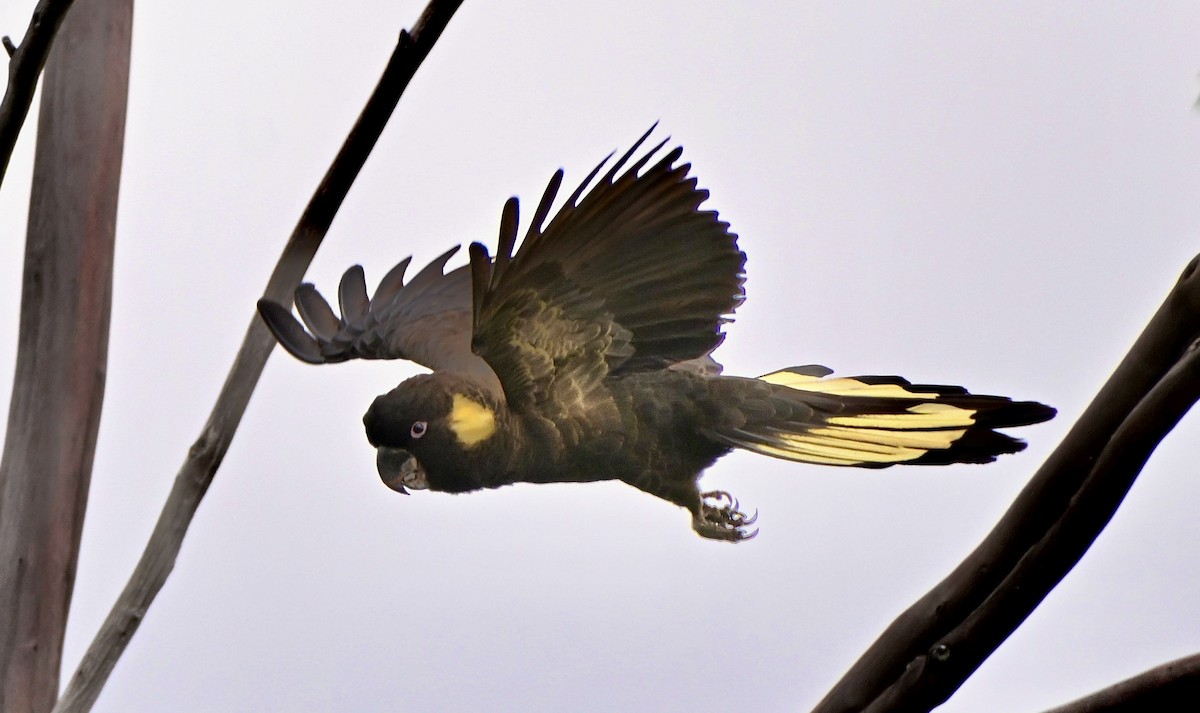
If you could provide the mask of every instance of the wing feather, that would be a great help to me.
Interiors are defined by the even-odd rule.
[[[304,283],[298,287],[295,293],[295,303],[303,321],[307,327],[319,341],[328,341],[333,339],[340,329],[340,321],[329,304],[310,283]]]
[[[370,299],[367,295],[363,270],[357,265],[346,271],[339,285],[340,318],[312,284],[306,283],[297,288],[293,298],[303,325],[283,305],[263,299],[257,304],[262,318],[282,346],[296,358],[315,364],[343,362],[352,359],[407,359],[435,370],[455,372],[475,377],[500,397],[504,394],[493,370],[470,349],[472,317],[470,279],[465,267],[445,273],[445,264],[459,248],[455,247],[434,259],[405,284],[404,277],[412,258],[405,258],[387,273]]]
[[[678,164],[683,151],[676,147],[658,158],[667,138],[639,154],[654,126],[614,161],[611,153],[584,178],[551,218],[564,173],[553,173],[518,249],[519,204],[515,198],[504,204],[495,258],[481,244],[470,245],[470,265],[446,273],[445,266],[457,247],[434,259],[405,284],[410,257],[394,266],[369,298],[361,266],[347,269],[338,287],[339,316],[311,283],[300,286],[293,297],[303,325],[282,305],[260,300],[260,314],[282,345],[295,356],[310,363],[333,363],[354,359],[409,359],[431,368],[479,376],[498,395],[518,404],[584,404],[588,394],[610,374],[673,367],[713,374],[721,369],[708,355],[723,339],[721,328],[742,298],[744,256],[736,247],[736,237],[714,211],[698,209],[708,195],[689,174],[690,164]]]
[[[610,375],[662,368],[705,359],[723,340],[722,326],[743,298],[744,256],[736,246],[736,237],[715,211],[698,209],[708,195],[689,174],[690,164],[678,164],[683,150],[677,147],[659,156],[666,139],[639,155],[653,128],[610,165],[611,155],[594,168],[543,228],[563,179],[561,170],[552,176],[519,249],[513,254],[518,210],[515,199],[505,205],[499,248],[493,260],[482,246],[471,246],[474,305],[473,347],[497,372],[510,404],[536,404],[543,409],[556,392],[555,380],[571,378],[574,391],[588,392]]]
[[[379,283],[371,301],[371,314],[378,319],[379,314],[385,310],[397,297],[404,286],[404,276],[412,260],[411,256],[405,258],[392,268]]]
[[[339,284],[338,295],[339,304],[342,314],[342,319],[346,324],[359,326],[363,324],[368,312],[370,300],[367,293],[363,268],[358,264],[346,270]]]

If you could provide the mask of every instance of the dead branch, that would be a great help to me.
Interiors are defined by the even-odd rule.
[[[202,432],[185,459],[142,556],[128,582],[79,665],[55,709],[56,713],[89,711],[112,670],[173,567],[185,533],[228,448],[275,341],[255,313],[231,369]],[[300,282],[354,180],[369,155],[406,87],[460,5],[462,0],[431,0],[411,31],[402,31],[395,49],[373,93],[298,222],[268,282],[264,296],[282,302]]]
[[[984,541],[945,579],[894,621],[814,710],[822,712],[928,710],[945,701],[1072,568],[1108,522],[1155,446],[1200,396],[1200,352],[1192,346],[1200,334],[1200,256],[1188,265],[1171,293],[1100,393]]]
[[[1194,654],[1159,666],[1079,699],[1047,711],[1044,713],[1111,713],[1145,711],[1166,711],[1189,707],[1200,699],[1200,654]]]

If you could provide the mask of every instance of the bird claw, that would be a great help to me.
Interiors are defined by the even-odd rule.
[[[755,538],[759,532],[757,528],[751,531],[745,529],[758,520],[758,509],[748,516],[740,510],[740,502],[726,491],[710,491],[701,493],[701,506],[699,512],[693,519],[693,528],[701,537],[736,542]]]

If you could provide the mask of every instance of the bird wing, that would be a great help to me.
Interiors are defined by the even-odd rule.
[[[723,341],[721,326],[744,297],[744,254],[737,248],[736,237],[714,211],[698,209],[708,196],[689,175],[690,164],[675,165],[683,150],[676,148],[649,165],[665,140],[631,163],[631,159],[650,134],[649,130],[582,195],[611,157],[601,162],[568,198],[549,223],[542,228],[564,176],[561,169],[551,178],[519,250],[515,251],[519,202],[511,198],[503,212],[497,255],[492,259],[480,243],[470,248],[473,304],[473,349],[495,370],[511,407],[556,405],[566,408],[587,408],[587,396],[606,376],[668,367],[712,369],[709,353]]]
[[[294,301],[304,325],[284,306],[266,299],[258,302],[259,313],[280,344],[297,359],[314,364],[336,363],[354,359],[406,359],[433,369],[478,376],[498,391],[499,383],[487,363],[471,351],[471,312],[470,275],[466,266],[444,273],[445,264],[459,248],[455,247],[433,260],[406,284],[403,278],[412,258],[403,259],[382,279],[373,296],[368,298],[363,269],[358,264],[345,271],[338,288],[339,317],[311,283],[302,284],[294,293]]]

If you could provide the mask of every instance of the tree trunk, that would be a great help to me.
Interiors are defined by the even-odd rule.
[[[114,237],[128,87],[132,0],[79,0],[63,23],[48,59],[41,100],[27,236],[17,359],[6,440],[0,465],[0,603],[0,711],[42,713],[51,709],[57,696],[64,630],[71,596],[104,389],[109,326]]]

